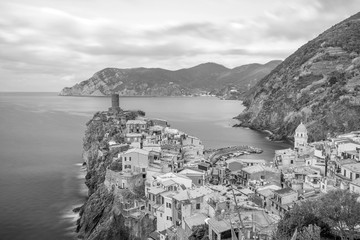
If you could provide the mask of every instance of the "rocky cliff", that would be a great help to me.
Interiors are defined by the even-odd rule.
[[[120,116],[106,112],[98,112],[94,116],[88,123],[84,139],[84,148],[83,157],[87,167],[86,184],[89,189],[89,198],[80,209],[80,218],[77,226],[78,238],[91,240],[134,239],[145,239],[149,234],[155,230],[156,222],[143,212],[135,217],[129,215],[124,209],[126,204],[145,198],[143,186],[133,190],[109,188],[104,183],[107,168],[115,169],[119,166],[113,166],[112,160],[118,154],[119,150],[110,150],[107,143],[111,138],[121,142],[123,134],[122,129],[119,125]],[[122,112],[121,114],[125,115],[126,120],[133,119],[141,112]]]
[[[59,94],[65,96],[71,95],[74,96],[100,96],[109,95],[112,93],[117,93],[122,96],[179,96],[199,94],[205,92],[213,91],[214,94],[219,94],[218,90],[226,86],[231,86],[231,89],[237,89],[241,94],[247,90],[278,65],[282,61],[272,61],[264,65],[258,64],[252,64],[246,65],[232,69],[229,69],[221,65],[213,63],[206,63],[190,68],[173,71],[157,68],[139,68],[129,69],[107,68],[96,73],[89,79],[73,86],[64,88]]]
[[[275,139],[288,138],[292,136],[296,127],[301,121],[306,124],[311,140],[318,140],[323,139],[329,134],[333,135],[349,131],[360,129],[359,121],[360,115],[360,12],[353,16],[335,25],[301,47],[253,87],[247,94],[247,98],[244,102],[247,109],[237,117],[241,121],[241,125],[259,129],[266,129],[272,131]]]

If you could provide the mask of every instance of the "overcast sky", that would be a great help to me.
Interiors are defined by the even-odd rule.
[[[283,60],[302,45],[336,23],[360,11],[360,1],[355,0],[142,0],[12,0],[0,2],[0,91],[50,91],[57,92],[66,86],[71,86],[90,77],[96,72],[106,67],[128,68],[139,67],[159,67],[173,70],[190,67],[207,62],[215,62],[230,68],[254,62],[263,63],[276,59]]]

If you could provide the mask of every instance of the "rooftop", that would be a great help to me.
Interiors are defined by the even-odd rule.
[[[353,172],[360,172],[360,162],[356,163],[350,164],[347,164],[342,166],[342,167],[347,169]]]
[[[249,166],[242,169],[242,171],[246,172],[247,173],[251,173],[249,174],[253,173],[265,171],[274,172],[276,172],[276,169],[269,167],[261,165],[255,165],[253,166]]]
[[[160,187],[151,187],[148,189],[148,193],[152,193],[152,194],[156,195],[163,192],[168,191]]]
[[[165,186],[166,187],[176,184],[176,182],[171,179],[170,179],[168,180],[167,180],[162,183],[164,187]]]
[[[357,161],[353,159],[340,159],[342,160],[338,160],[339,165],[342,166],[350,164],[354,164],[358,162]]]
[[[292,155],[296,153],[293,149],[290,148],[288,149],[275,150],[275,154],[278,155]]]
[[[253,191],[248,188],[246,188],[238,190],[243,194],[245,195],[254,194],[254,191]]]
[[[232,158],[228,160],[225,162],[230,163],[236,162],[243,163],[256,163],[260,164],[261,163],[266,164],[266,160],[262,159],[248,159],[236,158]]]
[[[179,201],[193,199],[207,195],[213,193],[214,191],[207,187],[203,186],[193,189],[188,189],[180,192],[173,196],[173,198]]]
[[[140,133],[126,133],[126,137],[140,137],[143,135]]]
[[[210,167],[210,163],[202,162],[198,163],[199,166]]]
[[[188,169],[185,169],[179,172],[178,173],[182,175],[202,175],[206,174],[204,172],[200,170],[196,170],[190,169],[186,168]]]
[[[274,193],[277,193],[279,195],[286,195],[295,193],[297,192],[292,189],[292,188],[286,187],[288,188],[278,189],[280,190],[275,190]]]
[[[164,192],[160,194],[161,196],[166,197],[170,197],[170,198],[174,196],[176,193],[177,192],[167,191],[169,192]]]
[[[249,224],[249,223],[257,225],[260,229],[265,228],[269,226],[275,224],[276,220],[272,218],[263,210],[255,210],[251,211],[242,212],[241,217],[245,225]],[[230,222],[229,218],[225,217],[224,219],[218,221],[216,218],[212,218],[208,220],[210,226],[218,233],[220,233],[228,230],[232,228],[230,224],[232,223],[233,227],[237,227],[238,225],[239,220],[238,216],[235,214],[231,216],[231,223]]]
[[[146,122],[142,120],[129,120],[125,123],[128,124],[146,124]]]
[[[144,155],[148,155],[149,153],[149,151],[142,149],[136,148],[132,148],[128,150],[123,154],[136,153],[142,154]]]
[[[360,178],[358,178],[354,180],[349,184],[352,184],[360,187]]]
[[[307,130],[305,125],[301,122],[298,126],[295,131],[297,133],[307,133]]]
[[[152,126],[148,129],[151,131],[163,131],[164,127],[163,127],[159,125],[156,125]]]
[[[258,190],[257,193],[265,197],[268,197],[273,195],[274,194],[273,190],[269,189],[264,189],[262,190]]]
[[[193,226],[195,226],[200,225],[205,223],[205,219],[209,218],[203,214],[200,213],[184,219],[185,222],[189,227],[191,230]]]

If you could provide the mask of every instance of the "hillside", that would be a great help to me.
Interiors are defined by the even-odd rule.
[[[302,121],[307,126],[310,136],[310,140],[317,140],[324,139],[328,133],[331,135],[360,129],[359,121],[360,116],[360,12],[353,16],[335,25],[301,47],[253,87],[247,94],[247,98],[244,103],[248,108],[236,118],[242,121],[240,125],[258,129],[266,129],[272,131],[275,139],[291,138],[297,125]]]
[[[122,96],[179,96],[190,95],[212,91],[213,94],[220,94],[219,89],[226,87],[229,89],[238,89],[242,94],[277,66],[282,61],[272,61],[266,64],[251,64],[231,69],[215,63],[206,63],[190,68],[173,71],[157,68],[137,68],[129,69],[107,68],[95,73],[91,78],[73,86],[64,88],[59,95],[66,96],[100,96],[109,95],[112,93],[118,93]],[[229,91],[224,91],[223,95],[229,94]]]

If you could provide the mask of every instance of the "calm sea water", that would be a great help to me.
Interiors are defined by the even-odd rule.
[[[76,217],[71,210],[82,203],[86,197],[86,189],[83,183],[84,172],[81,168],[82,140],[85,128],[85,123],[92,117],[95,112],[107,110],[110,104],[110,99],[103,97],[61,97],[54,93],[0,93],[0,239],[4,240],[43,239],[74,239],[74,224]],[[120,98],[120,104],[123,109],[140,109],[146,112],[146,116],[167,119],[173,127],[200,138],[207,148],[247,144],[263,148],[264,154],[252,156],[265,159],[270,161],[274,154],[274,150],[289,147],[288,143],[277,143],[266,140],[264,133],[241,128],[231,128],[233,122],[232,118],[242,111],[243,107],[239,101],[226,101],[208,97],[190,98],[129,98]]]

